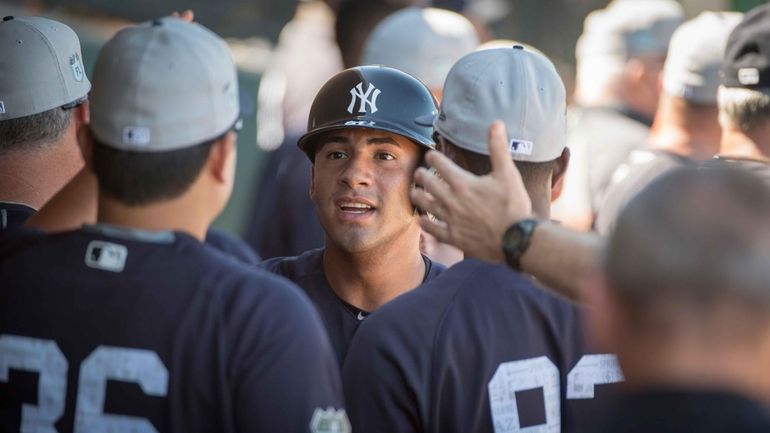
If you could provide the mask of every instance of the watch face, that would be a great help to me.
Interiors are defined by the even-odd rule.
[[[512,230],[508,230],[505,235],[505,247],[510,248],[517,248],[521,243],[523,239],[523,232],[520,227],[516,227],[516,228]]]

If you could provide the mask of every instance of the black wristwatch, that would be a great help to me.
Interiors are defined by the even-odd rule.
[[[508,266],[516,270],[521,270],[520,259],[530,245],[530,239],[535,229],[540,221],[533,219],[525,219],[515,223],[509,227],[503,235],[502,244],[502,250]]]

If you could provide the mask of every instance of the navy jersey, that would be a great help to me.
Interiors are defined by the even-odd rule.
[[[324,249],[314,249],[306,252],[299,256],[293,257],[268,259],[259,266],[283,276],[295,283],[304,290],[316,307],[321,316],[340,364],[344,361],[351,339],[361,323],[369,314],[369,312],[361,310],[347,303],[337,296],[328,282],[323,269],[323,257]],[[433,262],[423,255],[426,267],[426,272],[423,282],[429,281],[436,277],[446,268],[442,264]]]
[[[226,231],[212,228],[207,232],[205,241],[207,245],[211,246],[220,251],[232,256],[243,263],[252,266],[258,264],[261,260],[255,251],[244,241],[238,237]]]
[[[13,229],[22,226],[36,211],[36,210],[26,205],[17,203],[5,202],[0,201],[0,234],[7,230]]]
[[[316,312],[301,291],[286,281],[262,271],[250,268],[182,233],[136,231],[96,225],[72,232],[23,239],[24,243],[6,242],[0,247],[0,385],[0,431],[30,431],[241,432],[264,431],[308,433],[312,423],[345,423],[341,390],[337,364]]]
[[[466,260],[453,266],[436,279],[395,299],[374,313],[361,327],[353,340],[343,368],[343,384],[353,429],[360,432],[513,433],[536,425],[541,432],[573,432],[580,416],[589,419],[598,402],[591,397],[601,396],[609,385],[594,386],[623,380],[613,355],[585,355],[578,307],[539,288],[520,274],[504,266]]]

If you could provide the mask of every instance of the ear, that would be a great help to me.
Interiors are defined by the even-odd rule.
[[[78,145],[86,167],[89,171],[93,172],[93,151],[94,143],[92,134],[90,128],[87,124],[83,123],[78,125],[76,134]]]
[[[554,165],[551,180],[551,200],[552,202],[559,198],[562,192],[564,179],[569,163],[571,155],[569,147],[565,147],[561,154],[557,159]]]
[[[236,134],[231,131],[212,145],[207,164],[212,175],[215,180],[220,183],[233,183],[235,172],[236,146]]]
[[[78,123],[78,127],[81,125],[86,125],[90,123],[90,105],[88,100],[87,100],[75,109],[75,117]]]

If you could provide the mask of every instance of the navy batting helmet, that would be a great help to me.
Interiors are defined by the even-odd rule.
[[[299,139],[298,145],[312,161],[315,153],[314,138],[323,132],[344,128],[362,128],[386,131],[403,136],[431,150],[435,146],[432,136],[432,126],[423,126],[416,123],[415,119],[427,116],[434,117],[437,113],[437,104],[429,89],[417,79],[397,69],[381,66],[359,66],[342,71],[327,81],[316,96],[311,107],[308,123],[308,132]]]

